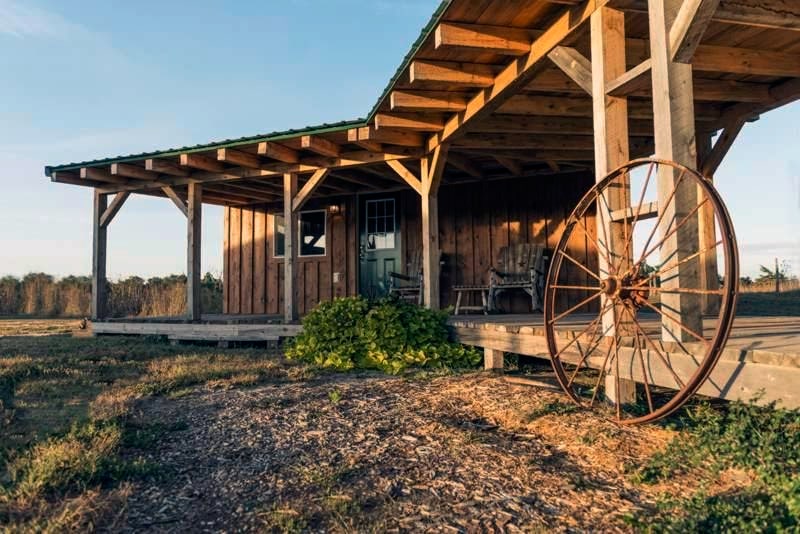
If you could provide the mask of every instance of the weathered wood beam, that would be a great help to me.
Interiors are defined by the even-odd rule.
[[[593,135],[593,122],[591,117],[557,117],[541,116],[501,115],[496,114],[471,126],[470,133],[545,134],[549,135],[555,133],[562,135]],[[653,124],[651,119],[630,119],[629,124],[631,136],[653,136]]]
[[[376,141],[365,139],[359,139],[359,129],[357,128],[352,129],[348,130],[347,134],[348,143],[356,145],[368,151],[375,152],[383,152],[383,147],[381,143]]]
[[[745,124],[743,119],[733,121],[723,129],[709,154],[704,159],[701,163],[701,171],[703,175],[709,178],[713,177]]]
[[[627,96],[636,93],[645,93],[649,94],[652,88],[651,73],[651,60],[647,59],[604,85],[606,94],[615,97]]]
[[[321,169],[316,171],[292,200],[292,207],[293,211],[298,211],[303,207],[314,192],[320,185],[329,173],[329,169]]]
[[[471,154],[478,154],[493,158],[494,156],[498,155],[522,161],[537,162],[543,163],[547,161],[566,162],[594,162],[594,154],[593,150],[540,150],[522,149],[518,150],[500,149],[461,149],[457,146],[453,146],[450,151],[465,151]],[[632,155],[644,156],[647,154],[633,154]]]
[[[260,169],[262,165],[261,159],[258,155],[228,148],[222,148],[217,150],[217,160],[223,162],[251,169]]]
[[[317,136],[306,135],[301,137],[301,145],[302,149],[311,151],[323,156],[330,157],[339,157],[341,153],[341,147],[337,144],[327,139]]]
[[[410,83],[414,85],[424,82],[428,82],[462,86],[466,88],[483,88],[492,86],[495,75],[495,68],[489,65],[466,63],[416,60],[412,62],[409,68]]]
[[[522,175],[523,171],[523,167],[519,162],[512,159],[501,156],[494,156],[495,160],[503,167],[509,171],[512,175],[517,176]]]
[[[422,283],[423,301],[426,306],[431,309],[440,309],[440,262],[441,252],[439,244],[438,189],[441,182],[449,146],[445,144],[437,147],[431,155],[424,157],[421,161],[422,189],[421,193],[422,211],[423,279]]]
[[[188,217],[188,208],[186,204],[173,188],[169,186],[166,186],[161,188],[164,193],[175,205],[183,214],[183,215]]]
[[[158,179],[158,174],[147,170],[145,168],[130,164],[124,163],[113,163],[110,167],[110,174],[113,176],[121,176],[141,180],[150,181]]]
[[[389,129],[408,130],[424,132],[433,132],[442,130],[443,126],[442,119],[436,116],[430,116],[427,114],[413,114],[409,113],[400,115],[401,114],[378,113],[375,117],[375,127],[379,130],[385,128]]]
[[[80,178],[84,180],[93,180],[97,182],[100,182],[116,184],[130,184],[130,180],[123,177],[111,175],[110,173],[102,169],[94,167],[85,167],[80,169],[79,174]]]
[[[548,54],[548,58],[558,67],[571,79],[588,94],[592,95],[592,69],[590,61],[578,51],[574,48],[563,46],[557,46]]]
[[[450,152],[448,154],[447,163],[469,175],[474,178],[483,178],[483,172],[479,166],[466,157]]]
[[[159,174],[180,177],[187,177],[191,175],[191,171],[189,169],[183,168],[169,161],[157,159],[147,159],[145,162],[145,170]]]
[[[408,147],[418,148],[423,145],[424,139],[421,133],[401,130],[390,130],[386,128],[379,130],[372,126],[369,126],[348,130],[348,139],[350,142],[361,141],[370,141]]]
[[[397,90],[392,92],[390,99],[390,106],[393,111],[459,111],[466,108],[466,97],[462,94],[444,91],[403,91]]]
[[[669,42],[672,61],[682,63],[690,63],[704,35],[719,4],[720,0],[685,0],[680,7],[669,33]]]
[[[225,165],[215,159],[199,154],[192,154],[186,153],[180,155],[180,166],[189,167],[209,172],[215,172],[219,173],[224,172],[226,168]]]
[[[394,170],[397,175],[407,184],[419,194],[422,195],[422,181],[413,174],[405,165],[398,161],[389,161],[387,163],[390,168]]]
[[[610,213],[610,220],[613,222],[622,222],[631,223],[635,219],[638,221],[642,221],[658,217],[658,202],[643,203],[645,204],[615,210]]]
[[[428,176],[427,179],[423,178],[422,185],[423,193],[427,195],[437,195],[442,181],[447,158],[449,150],[449,144],[444,144],[436,148],[433,153],[425,158],[422,166],[423,172],[423,177]]]
[[[111,223],[126,201],[131,194],[128,192],[122,192],[116,194],[112,202],[103,213],[100,219],[100,223],[101,227],[106,228]]]
[[[800,77],[800,54],[722,46],[706,45],[700,45],[691,61],[694,71],[720,72],[738,74],[783,77]]]
[[[574,150],[590,150],[597,148],[591,135],[576,135],[572,136],[564,135],[516,134],[493,133],[495,134],[467,133],[453,142],[453,147],[460,149],[468,148],[473,149],[488,149],[492,148],[505,149],[531,149]],[[629,145],[634,150],[648,146],[652,146],[649,137],[631,137],[629,141],[626,137],[626,150]]]
[[[187,239],[187,286],[186,290],[187,304],[187,319],[192,322],[199,322],[202,318],[202,297],[201,293],[202,283],[202,266],[201,261],[202,239],[202,185],[197,183],[191,183],[188,187]]]
[[[284,178],[284,189],[283,193],[284,207],[284,222],[285,226],[284,239],[284,316],[286,323],[294,322],[298,319],[297,294],[295,290],[295,269],[299,243],[297,244],[298,212],[292,209],[293,200],[296,196],[298,191],[298,178],[296,173],[285,173]]]
[[[258,153],[259,155],[280,161],[284,163],[294,164],[298,163],[300,158],[299,153],[295,150],[275,142],[263,142],[258,144]]]
[[[435,32],[435,46],[436,50],[445,49],[468,49],[482,51],[487,51],[498,54],[518,56],[526,54],[530,49],[530,43],[534,36],[529,30],[502,26],[494,26],[471,24],[460,24],[448,22],[440,23]]]

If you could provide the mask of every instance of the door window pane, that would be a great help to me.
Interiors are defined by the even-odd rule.
[[[366,222],[367,246],[368,250],[382,250],[395,248],[395,233],[396,229],[395,220],[395,199],[382,199],[380,200],[371,200],[367,201],[367,218]]]
[[[273,256],[277,258],[283,257],[285,253],[285,218],[281,215],[273,215],[273,225],[274,245]]]
[[[299,220],[300,256],[324,256],[326,253],[326,211],[309,211],[300,213]]]

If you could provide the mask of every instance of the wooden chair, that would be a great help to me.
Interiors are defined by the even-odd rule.
[[[405,273],[389,272],[390,279],[389,292],[390,295],[396,295],[399,299],[420,305],[420,307],[423,303],[423,287],[422,250],[416,250],[412,254]]]
[[[497,267],[490,268],[490,281],[488,295],[488,305],[489,311],[497,311],[497,298],[500,293],[511,290],[524,290],[531,298],[532,311],[541,311],[543,307],[544,286],[546,274],[546,264],[548,260],[545,247],[527,243],[502,247],[497,263]]]

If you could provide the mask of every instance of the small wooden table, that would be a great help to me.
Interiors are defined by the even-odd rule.
[[[451,289],[457,293],[456,305],[455,306],[454,315],[458,315],[463,311],[478,311],[486,315],[488,314],[488,300],[489,286],[477,285],[466,285],[464,286],[455,286]],[[462,300],[465,293],[479,293],[481,298],[482,306],[474,306],[462,305]]]

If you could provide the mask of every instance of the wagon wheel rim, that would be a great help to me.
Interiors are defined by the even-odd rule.
[[[719,359],[729,335],[735,314],[739,277],[736,239],[729,213],[712,183],[695,171],[675,163],[656,159],[640,159],[625,164],[594,185],[578,204],[569,218],[552,258],[545,290],[544,323],[551,362],[560,385],[574,402],[625,425],[652,422],[672,414],[703,386]],[[708,287],[698,274],[701,260],[712,256],[722,263],[717,272],[722,274],[718,287]],[[716,304],[716,312],[701,318],[680,315],[681,306],[692,307],[706,299]],[[691,228],[703,217],[713,217],[715,234],[702,245]],[[571,241],[584,239],[588,253],[581,259],[570,247]],[[696,200],[679,204],[677,200],[696,190]],[[653,202],[659,206],[654,215]]]

